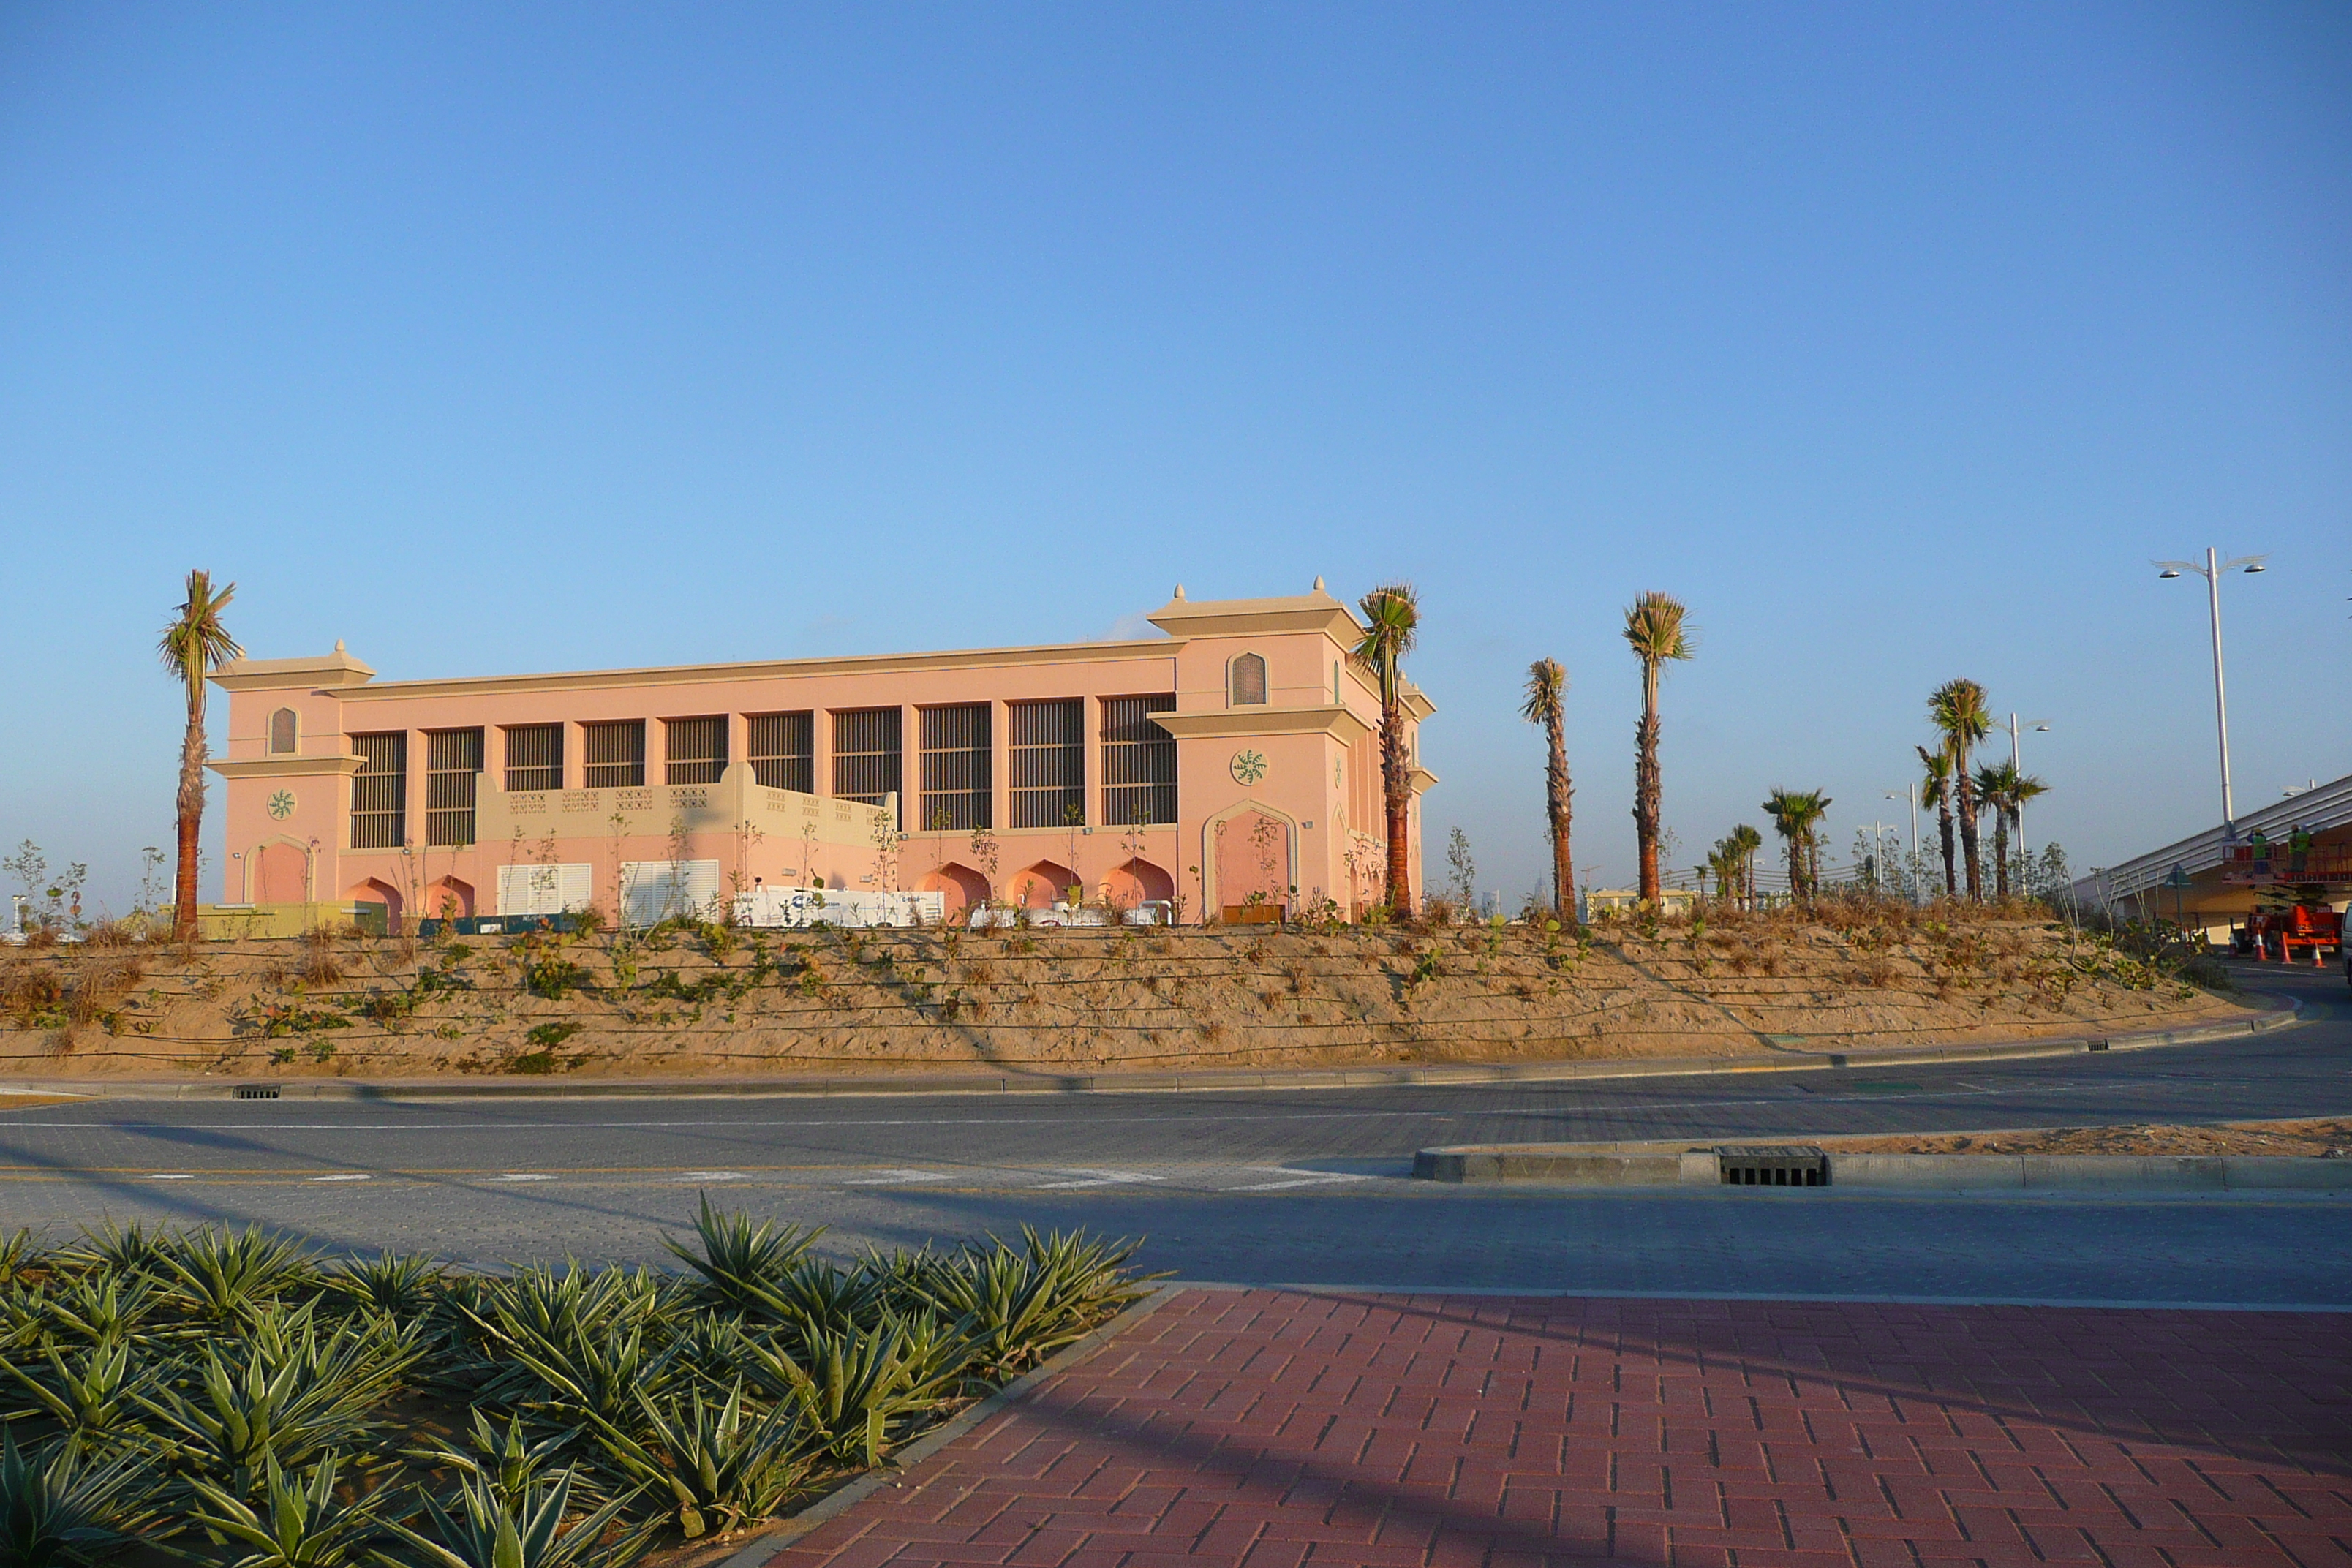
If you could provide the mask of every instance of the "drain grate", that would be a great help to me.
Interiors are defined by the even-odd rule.
[[[1829,1165],[1824,1151],[1814,1145],[1727,1145],[1715,1148],[1722,1184],[1769,1186],[1826,1186],[1829,1183]]]
[[[242,1100],[276,1100],[281,1096],[278,1086],[241,1085],[234,1089],[234,1098]]]

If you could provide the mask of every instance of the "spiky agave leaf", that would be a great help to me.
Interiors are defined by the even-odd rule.
[[[697,1290],[705,1300],[747,1313],[763,1312],[768,1291],[782,1278],[797,1267],[824,1230],[762,1220],[755,1225],[747,1213],[715,1211],[706,1194],[700,1194],[694,1247],[665,1237],[665,1247],[701,1277]]]
[[[0,1367],[17,1385],[9,1391],[33,1403],[0,1414],[4,1420],[43,1419],[52,1424],[69,1445],[80,1449],[105,1441],[143,1436],[141,1395],[153,1385],[153,1370],[124,1341],[113,1340],[67,1352],[53,1344],[43,1349],[46,1370],[14,1356],[0,1358]]]
[[[623,1568],[643,1552],[659,1521],[648,1521],[609,1542],[603,1539],[638,1493],[614,1499],[583,1514],[566,1530],[562,1521],[572,1510],[577,1471],[567,1469],[513,1489],[503,1489],[487,1474],[476,1471],[463,1478],[447,1508],[438,1500],[426,1498],[424,1510],[430,1534],[398,1521],[386,1521],[388,1532],[423,1556],[428,1568]]]
[[[340,1462],[332,1457],[322,1459],[299,1479],[289,1477],[272,1458],[267,1465],[255,1497],[200,1479],[192,1485],[194,1500],[189,1510],[190,1521],[247,1552],[232,1568],[342,1568],[366,1560],[384,1533],[384,1494],[380,1491],[346,1503],[335,1495]]]
[[[0,1559],[25,1568],[72,1568],[114,1561],[121,1550],[142,1537],[153,1538],[158,1523],[149,1468],[139,1456],[126,1455],[95,1466],[66,1446],[43,1455],[26,1456],[18,1447],[14,1431],[0,1431]]]
[[[99,1272],[129,1276],[152,1276],[163,1268],[162,1259],[171,1242],[170,1233],[160,1230],[151,1233],[136,1221],[123,1226],[108,1216],[96,1226],[83,1226],[78,1240],[57,1252],[55,1260],[62,1268],[78,1272]]]
[[[600,1422],[599,1441],[624,1477],[665,1497],[664,1518],[675,1520],[688,1539],[698,1538],[714,1528],[730,1529],[772,1516],[801,1487],[812,1466],[800,1410],[786,1403],[761,1411],[746,1404],[740,1380],[715,1407],[695,1387],[682,1399],[640,1395],[639,1432]]]
[[[72,1343],[96,1344],[149,1340],[158,1333],[154,1321],[163,1302],[162,1287],[147,1275],[103,1269],[88,1272],[55,1286],[38,1298],[37,1306],[43,1339]]]
[[[446,1292],[449,1268],[426,1255],[397,1254],[386,1249],[374,1258],[351,1257],[325,1274],[322,1282],[327,1294],[360,1310],[385,1316],[403,1325],[425,1318],[439,1307]]]
[[[479,1479],[501,1499],[514,1499],[541,1485],[542,1472],[581,1436],[581,1426],[531,1427],[520,1415],[510,1414],[501,1429],[484,1409],[473,1409],[471,1427],[460,1443],[442,1442],[427,1447],[404,1450],[406,1456],[436,1468],[450,1469],[469,1479]]]
[[[208,1226],[173,1238],[159,1249],[160,1265],[171,1283],[172,1303],[192,1319],[215,1328],[242,1323],[290,1290],[318,1280],[314,1254],[292,1239],[263,1230],[257,1223],[240,1230]]]

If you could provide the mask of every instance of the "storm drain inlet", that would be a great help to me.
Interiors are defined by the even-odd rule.
[[[1814,1187],[1829,1185],[1829,1163],[1822,1148],[1809,1145],[1727,1145],[1715,1148],[1721,1184],[1744,1186]]]

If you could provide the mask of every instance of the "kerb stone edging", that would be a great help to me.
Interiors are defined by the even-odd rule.
[[[1916,1154],[1832,1152],[1826,1152],[1830,1175],[1826,1188],[1732,1188],[1738,1192],[1811,1194],[1844,1189],[1963,1192],[1976,1190],[2352,1191],[2352,1160],[2305,1156],[1991,1154]],[[1446,1184],[1535,1183],[1581,1186],[1721,1188],[1724,1184],[1712,1149],[1610,1151],[1569,1144],[1441,1146],[1416,1152],[1413,1176]]]
[[[194,1079],[0,1079],[0,1092],[122,1100],[226,1100],[241,1089],[275,1088],[277,1100],[392,1101],[495,1099],[833,1098],[901,1095],[1205,1092],[1556,1082],[1636,1078],[1863,1068],[2038,1058],[2179,1046],[2265,1034],[2300,1022],[2300,1006],[2291,1003],[2254,1016],[2172,1030],[1863,1051],[1816,1051],[1776,1043],[1767,1058],[1664,1058],[1414,1067],[1073,1074],[1050,1071],[1008,1072],[593,1080],[556,1083],[542,1078],[490,1078],[466,1079],[236,1079],[226,1076]]]
[[[1149,1316],[1183,1287],[1172,1284],[1155,1286],[1148,1295],[1031,1372],[923,1434],[895,1453],[887,1465],[856,1477],[755,1538],[720,1563],[717,1568],[762,1568],[782,1550],[885,1487],[895,1484],[892,1478],[919,1463],[1029,1395],[1045,1383],[1089,1359],[1118,1333]]]

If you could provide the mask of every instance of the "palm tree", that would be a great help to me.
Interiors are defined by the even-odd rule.
[[[234,597],[235,583],[215,593],[207,572],[194,569],[187,574],[185,601],[162,634],[158,651],[166,668],[184,685],[186,714],[177,797],[174,936],[192,940],[197,933],[198,859],[205,791],[206,683],[211,672],[243,653],[222,622],[222,612]]]
[[[1555,913],[1563,923],[1572,921],[1576,904],[1570,843],[1572,789],[1565,747],[1563,700],[1568,679],[1564,669],[1556,660],[1547,658],[1532,663],[1528,671],[1521,716],[1528,721],[1544,725],[1549,747],[1546,773],[1548,821],[1554,862]]]
[[[1994,860],[1996,897],[2006,901],[2011,893],[2011,868],[2010,847],[2013,828],[2019,828],[2019,847],[2021,853],[2021,807],[2024,803],[2046,792],[2048,786],[2036,777],[2021,773],[2013,762],[1980,766],[1974,778],[1974,790],[1983,805],[1993,812],[1995,818]]]
[[[1721,903],[1731,904],[1740,894],[1744,886],[1743,870],[1743,853],[1732,837],[1727,836],[1716,843],[1699,871],[1713,880],[1716,899]]]
[[[1970,767],[1970,752],[1990,731],[1990,719],[1985,689],[1977,682],[1957,678],[1938,688],[1928,700],[1932,719],[1945,738],[1945,749],[1950,760],[1955,811],[1961,837],[1969,895],[1971,900],[1981,900],[1982,887],[1977,816],[1979,805]]]
[[[1386,868],[1390,910],[1399,916],[1411,912],[1409,844],[1410,764],[1404,732],[1402,658],[1413,648],[1418,625],[1417,594],[1409,583],[1398,582],[1375,587],[1359,601],[1367,622],[1354,653],[1374,673],[1381,702],[1381,742],[1387,840]]]
[[[1623,635],[1643,668],[1643,714],[1637,727],[1637,759],[1634,814],[1639,853],[1639,896],[1643,902],[1654,908],[1661,899],[1658,862],[1662,789],[1658,756],[1658,689],[1663,665],[1668,660],[1689,660],[1695,649],[1694,633],[1685,626],[1685,606],[1667,595],[1650,591],[1640,595],[1625,613]]]
[[[1754,861],[1763,841],[1759,831],[1748,824],[1737,826],[1727,839],[1738,854],[1741,871],[1741,891],[1746,906],[1752,909],[1755,901]]]
[[[1922,805],[1932,805],[1937,808],[1941,848],[1948,898],[1958,896],[1953,816],[1949,784],[1951,766],[1949,755],[1942,751],[1932,752],[1923,746],[1916,748],[1925,769],[1920,798]]]
[[[2020,893],[2030,893],[2030,888],[2025,886],[2025,872],[2031,862],[2030,847],[2022,838],[2021,810],[2023,805],[2047,793],[2050,786],[2037,776],[2021,773],[2011,781],[2008,805],[2011,833],[2016,843],[2021,883]]]
[[[1775,830],[1785,840],[1792,895],[1809,901],[1817,892],[1818,876],[1817,826],[1832,801],[1821,792],[1776,789],[1761,807],[1772,816]]]

